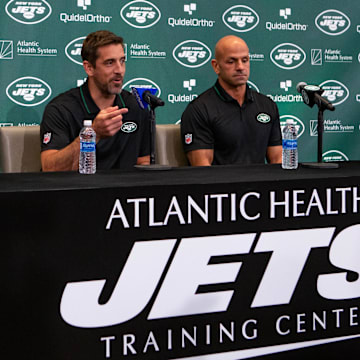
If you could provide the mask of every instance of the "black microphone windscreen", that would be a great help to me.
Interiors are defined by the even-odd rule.
[[[302,88],[308,84],[304,82],[299,82],[296,86],[296,90],[300,93],[301,93]]]

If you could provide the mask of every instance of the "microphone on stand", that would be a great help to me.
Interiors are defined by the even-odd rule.
[[[155,94],[157,91],[157,89],[151,88],[140,88],[132,87],[131,90],[137,101],[139,106],[143,109],[147,109],[149,104],[151,109],[155,109],[158,106],[163,106],[165,105],[164,101],[159,98]]]
[[[321,96],[324,91],[323,89],[318,86],[314,85],[308,85],[307,83],[303,82],[299,82],[296,87],[297,91],[302,95],[303,100],[305,104],[312,108],[315,104],[320,108],[318,109],[334,111],[335,107],[328,100]]]
[[[149,104],[151,108],[154,108],[158,106],[164,106],[165,104],[163,100],[153,94],[148,90],[145,90],[142,95],[142,99],[148,104]]]
[[[328,100],[321,96],[324,90],[318,86],[314,85],[309,85],[304,82],[299,82],[296,87],[297,91],[302,95],[303,100],[305,104],[312,108],[315,103],[318,107],[318,135],[317,158],[317,163],[302,163],[302,166],[321,169],[322,168],[337,168],[340,166],[336,163],[322,163],[322,151],[323,139],[324,125],[323,112],[326,110],[334,111],[335,107]]]
[[[143,170],[167,170],[172,167],[165,165],[161,165],[155,164],[155,151],[156,133],[156,129],[155,108],[158,106],[164,106],[165,102],[155,95],[158,89],[150,88],[140,88],[132,87],[131,90],[136,99],[138,104],[141,109],[148,109],[148,106],[150,106],[150,162],[150,166],[146,165],[136,165],[135,167],[139,168]]]

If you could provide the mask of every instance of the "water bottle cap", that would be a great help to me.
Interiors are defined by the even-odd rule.
[[[84,120],[83,123],[84,126],[92,126],[92,120]]]

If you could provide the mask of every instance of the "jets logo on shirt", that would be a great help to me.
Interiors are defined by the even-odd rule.
[[[259,121],[261,123],[266,123],[270,122],[271,118],[268,114],[262,113],[261,113],[257,115],[257,121]]]
[[[48,144],[50,142],[51,138],[51,132],[48,132],[44,134],[43,141],[44,144]]]
[[[185,134],[185,144],[189,145],[190,144],[192,143],[192,134],[188,133],[189,134]]]
[[[121,126],[121,130],[126,133],[131,133],[137,130],[137,124],[133,122],[126,122]]]

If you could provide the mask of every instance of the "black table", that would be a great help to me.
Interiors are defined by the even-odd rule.
[[[353,358],[359,349],[360,245],[360,162],[346,162],[337,169],[312,169],[300,167],[294,171],[283,171],[279,165],[225,166],[206,168],[176,168],[168,170],[145,170],[141,167],[127,172],[102,172],[89,176],[73,172],[57,173],[0,174],[2,293],[2,324],[6,334],[2,341],[1,354],[10,354],[15,359],[166,359],[233,360],[259,356],[268,359],[302,359],[307,356],[319,359]]]

